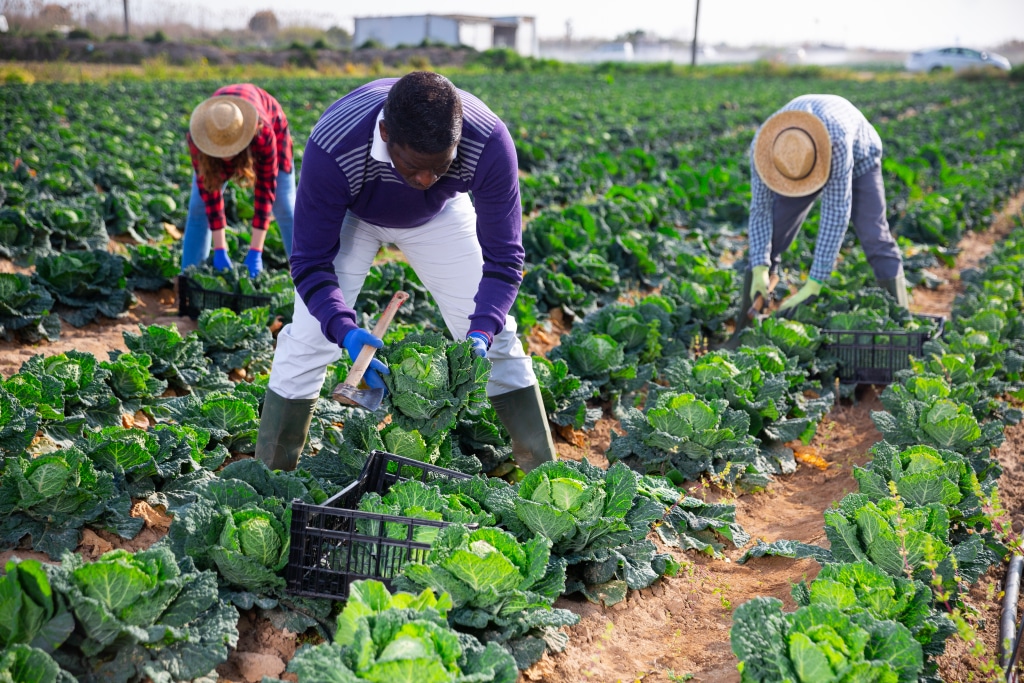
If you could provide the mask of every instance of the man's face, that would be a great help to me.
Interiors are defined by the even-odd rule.
[[[434,184],[447,172],[454,160],[456,152],[456,146],[442,152],[433,154],[426,154],[418,152],[406,146],[396,144],[389,141],[384,123],[380,122],[381,139],[385,142],[395,168],[401,177],[412,187],[419,190],[427,190]]]

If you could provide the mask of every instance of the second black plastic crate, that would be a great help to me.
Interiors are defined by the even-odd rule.
[[[178,296],[179,316],[186,316],[196,319],[203,310],[227,308],[237,313],[247,309],[262,306],[270,306],[272,298],[270,295],[241,294],[207,289],[201,287],[191,278],[186,275],[178,275]]]
[[[470,478],[466,474],[428,464],[393,454],[374,450],[370,455],[358,479],[319,506],[293,500],[292,509],[289,561],[286,570],[287,591],[292,594],[318,598],[345,599],[351,582],[360,579],[378,579],[391,588],[391,581],[407,563],[424,560],[431,545],[414,539],[415,531],[424,527],[443,528],[447,522],[363,512],[355,509],[366,492],[386,493],[395,482],[414,478],[425,482],[439,477]],[[395,529],[400,529],[404,538],[395,538]]]
[[[868,331],[833,329],[822,330],[828,352],[838,360],[838,377],[842,384],[871,384],[886,385],[892,383],[896,372],[910,367],[910,357],[922,357],[924,343],[943,334],[945,317],[916,314],[918,318],[935,323],[934,329],[915,331],[892,330],[886,331]]]

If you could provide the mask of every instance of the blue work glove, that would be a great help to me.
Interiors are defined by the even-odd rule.
[[[383,345],[383,341],[365,329],[357,328],[347,333],[341,345],[354,363],[364,346],[368,345],[380,349]],[[374,357],[364,374],[363,380],[368,387],[386,389],[385,384],[380,374],[390,374],[389,368],[381,361]]]
[[[244,264],[248,269],[250,277],[255,278],[263,270],[262,257],[262,251],[250,249],[247,254],[244,260]]]
[[[215,249],[213,257],[213,266],[215,270],[221,271],[226,270],[230,271],[233,270],[233,265],[227,253],[226,249]]]
[[[467,338],[472,344],[472,350],[475,355],[482,358],[486,358],[492,339],[490,335],[485,332],[477,330],[473,330],[467,334]]]

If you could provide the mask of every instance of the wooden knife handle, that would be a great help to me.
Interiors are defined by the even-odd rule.
[[[398,291],[393,296],[389,303],[380,316],[372,331],[374,336],[382,339],[401,304],[410,298],[409,293],[402,291]],[[358,386],[376,351],[375,347],[368,345],[364,345],[354,362],[352,368],[343,383],[354,387]]]

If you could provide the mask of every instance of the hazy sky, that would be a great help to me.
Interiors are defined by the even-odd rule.
[[[949,44],[990,47],[1012,39],[1024,39],[1024,0],[702,0],[700,10],[700,42],[726,42],[732,45],[814,43],[907,50]],[[334,23],[352,31],[355,16],[443,14],[453,13],[483,16],[535,16],[540,38],[565,37],[568,24],[575,38],[609,38],[638,29],[666,38],[689,39],[693,31],[695,0],[683,0],[671,4],[663,0],[637,0],[605,3],[593,0],[503,0],[484,2],[465,0],[383,0],[365,3],[344,3],[333,0],[134,0],[132,14],[140,20],[189,21],[211,27],[243,28],[251,14],[260,9],[272,9],[284,24],[305,23],[326,27]],[[120,6],[122,0],[92,0]]]

